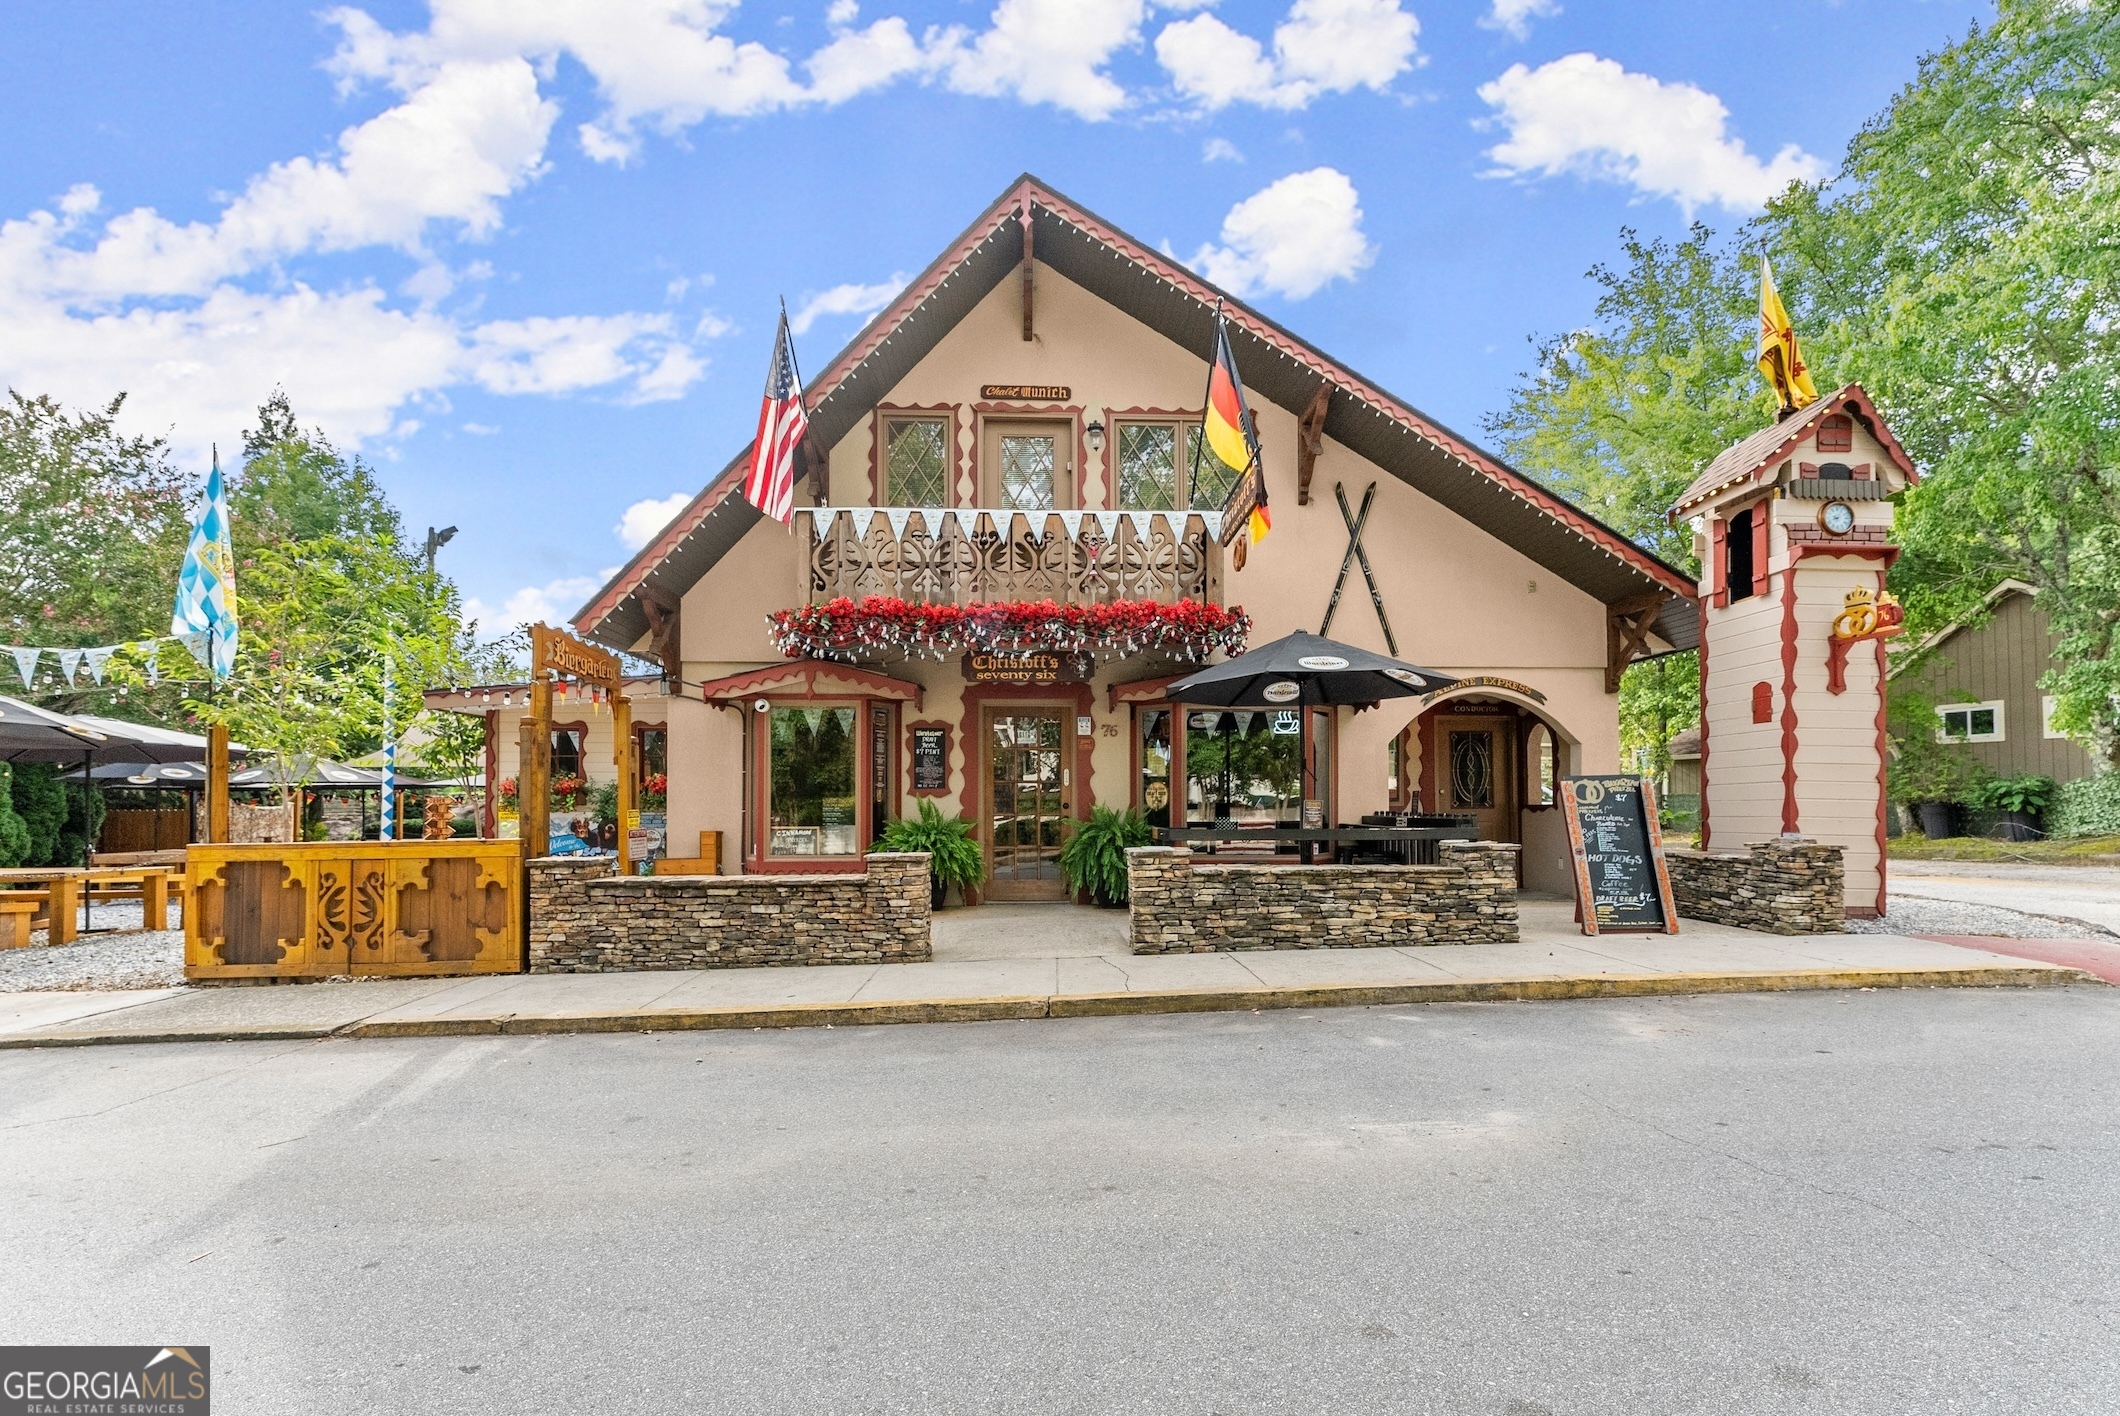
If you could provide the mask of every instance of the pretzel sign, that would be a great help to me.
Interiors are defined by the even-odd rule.
[[[1903,632],[1904,611],[1899,601],[1889,592],[1876,592],[1859,586],[1847,591],[1842,610],[1833,621],[1828,650],[1828,692],[1837,695],[1846,692],[1845,671],[1850,646],[1856,642],[1889,638]]]

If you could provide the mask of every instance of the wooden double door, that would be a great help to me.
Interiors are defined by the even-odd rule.
[[[989,872],[986,896],[997,901],[1060,901],[1068,897],[1059,865],[1059,854],[1072,804],[1074,743],[1070,708],[1044,705],[987,707],[982,714],[983,787]]]

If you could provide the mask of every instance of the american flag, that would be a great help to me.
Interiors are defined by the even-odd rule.
[[[765,515],[786,524],[792,521],[794,506],[795,462],[808,426],[786,313],[783,308],[764,393],[760,419],[743,495]]]

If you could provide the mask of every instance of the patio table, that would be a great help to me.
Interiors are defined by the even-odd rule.
[[[92,901],[97,884],[139,884],[143,909],[142,928],[158,928],[166,924],[166,905],[172,872],[161,867],[114,866],[110,867],[45,867],[0,869],[0,891],[15,886],[44,886],[49,904],[49,940],[52,945],[69,944],[83,932],[97,932],[92,929]],[[77,926],[73,916],[77,899],[83,915]]]
[[[1212,827],[1156,828],[1154,835],[1158,845],[1207,845],[1211,850],[1222,844],[1270,844],[1278,848],[1284,844],[1295,845],[1302,863],[1311,864],[1318,845],[1330,845],[1336,860],[1343,846],[1350,857],[1355,847],[1366,843],[1402,856],[1405,864],[1433,863],[1438,841],[1479,839],[1476,826],[1469,823],[1418,827],[1348,826],[1321,828],[1271,827]]]

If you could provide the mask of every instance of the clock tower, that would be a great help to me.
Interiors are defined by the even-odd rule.
[[[1885,588],[1885,573],[1899,552],[1891,540],[1894,496],[1917,480],[1916,468],[1860,385],[1850,384],[1760,430],[1720,454],[1673,505],[1671,516],[1691,522],[1701,566],[1701,837],[1704,850],[1734,849],[1788,834],[1843,847],[1848,915],[1869,918],[1885,905],[1885,640],[1898,631],[1898,607]]]

